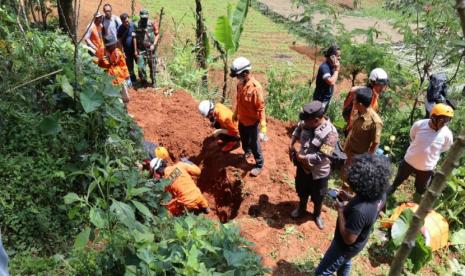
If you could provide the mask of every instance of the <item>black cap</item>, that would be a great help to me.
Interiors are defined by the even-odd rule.
[[[371,103],[373,95],[373,92],[371,88],[367,87],[361,87],[355,91],[355,97],[358,103],[359,103],[366,107],[369,107]]]
[[[303,120],[314,118],[322,117],[324,114],[324,108],[322,102],[318,101],[313,101],[309,103],[305,105],[304,104],[303,111],[299,116],[300,119]]]

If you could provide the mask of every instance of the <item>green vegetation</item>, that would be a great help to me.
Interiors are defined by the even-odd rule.
[[[222,273],[260,275],[266,271],[260,263],[260,258],[249,248],[250,244],[241,235],[234,224],[220,224],[201,217],[191,216],[172,218],[161,204],[170,199],[170,195],[164,192],[165,183],[155,183],[137,168],[136,163],[144,157],[141,131],[127,114],[119,98],[119,87],[114,87],[105,72],[92,63],[91,58],[78,48],[78,64],[74,64],[73,47],[68,38],[60,33],[30,29],[24,33],[18,29],[12,11],[0,10],[1,33],[0,46],[2,91],[0,130],[3,142],[0,148],[0,176],[4,184],[0,192],[2,239],[11,256],[10,271],[12,275],[150,275],[161,273],[188,275]],[[179,63],[186,63],[186,58],[180,57]],[[37,81],[27,82],[38,77]]]
[[[289,48],[297,38],[291,35],[287,29],[282,25],[277,25],[270,19],[253,9],[249,9],[249,13],[244,26],[244,32],[241,38],[241,50],[232,57],[243,56],[249,57],[256,71],[264,73],[272,69],[281,68],[283,61],[289,61],[293,66],[293,71],[299,74],[310,74],[308,60]],[[171,30],[177,32],[177,36],[183,39],[189,39],[195,41],[192,26],[195,26],[195,20],[193,15],[195,8],[195,1],[171,0],[167,2],[153,1],[142,0],[143,5],[148,8],[154,13],[164,6],[167,18],[172,18],[172,22],[176,22],[176,26],[172,23]],[[228,3],[237,3],[237,1],[228,1],[202,0],[206,22],[207,31],[213,32],[216,22],[216,18],[224,14],[227,9]],[[213,67],[219,69],[223,67],[218,62]],[[212,53],[215,57],[219,53]]]
[[[0,119],[0,178],[3,184],[0,194],[2,237],[11,257],[10,270],[12,275],[259,275],[269,272],[234,223],[221,224],[199,216],[169,217],[163,205],[171,196],[163,191],[166,183],[152,181],[135,164],[144,157],[141,131],[127,114],[119,98],[119,87],[111,86],[111,79],[94,64],[83,49],[77,48],[77,56],[72,56],[75,49],[68,37],[56,31],[52,20],[40,31],[26,25],[18,25],[23,21],[13,9],[1,8],[0,13],[0,80],[1,84]],[[311,66],[307,59],[289,49],[293,42],[306,42],[317,50],[335,41],[342,47],[344,75],[354,80],[376,67],[384,67],[390,74],[390,89],[380,97],[380,112],[384,122],[382,141],[385,151],[394,163],[401,161],[408,145],[411,122],[423,117],[421,100],[427,83],[426,73],[428,66],[445,67],[452,77],[451,88],[464,81],[465,72],[461,66],[463,46],[455,13],[450,12],[453,1],[424,0],[401,5],[399,1],[389,0],[387,12],[381,5],[366,5],[348,14],[396,20],[396,25],[404,34],[404,56],[400,58],[389,45],[375,43],[376,30],[366,31],[367,42],[359,44],[352,42],[355,34],[342,31],[335,36],[327,19],[315,25],[306,17],[289,28],[302,37],[292,36],[284,24],[277,24],[254,9],[250,9],[244,28],[239,51],[232,58],[242,55],[250,58],[256,71],[267,74],[267,114],[275,118],[296,121],[303,104],[309,101],[313,92],[313,86],[301,82],[310,78]],[[170,54],[160,78],[165,87],[186,89],[198,98],[218,99],[218,91],[208,91],[201,83],[206,70],[196,66],[194,38],[194,1],[181,0],[157,1],[144,0],[144,4],[154,13],[164,5],[169,27],[161,31],[174,33],[175,39],[171,45],[162,45]],[[434,208],[449,221],[451,247],[432,254],[420,235],[408,269],[417,273],[435,254],[443,256],[441,266],[433,271],[462,274],[465,269],[465,233],[464,229],[465,161],[463,157]],[[379,241],[374,236],[362,254],[372,261],[377,257],[391,258],[404,236],[413,214],[403,214],[397,224],[403,224],[401,231],[393,230],[391,242]],[[203,0],[207,31],[213,32],[217,17],[224,15],[229,1]],[[462,93],[455,87],[450,97],[458,107],[450,127],[457,134],[465,125],[465,107]],[[292,263],[300,272],[311,273],[323,253],[312,248],[302,257]],[[339,130],[344,126],[341,114],[344,92],[332,100],[328,115]],[[280,239],[286,243],[292,236],[302,240],[304,235],[294,226],[286,226]],[[309,18],[317,10],[333,11],[319,3],[304,7]],[[278,172],[284,175],[281,183],[292,186],[287,173]],[[210,68],[217,70],[223,65],[213,61]],[[424,28],[415,28],[416,15]],[[439,5],[431,11],[424,7]],[[390,204],[386,213],[393,212]],[[277,258],[275,250],[270,255]]]

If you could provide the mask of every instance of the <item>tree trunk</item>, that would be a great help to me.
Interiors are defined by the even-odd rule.
[[[35,13],[34,7],[34,3],[31,1],[27,2],[29,3],[29,7],[31,11],[30,13],[31,13],[33,19],[35,24],[38,24],[38,20]]]
[[[44,0],[39,0],[41,1],[38,1],[40,5],[40,10],[42,22],[43,29],[46,29],[47,27],[47,18],[48,16],[46,4]]]
[[[208,42],[205,24],[203,14],[201,0],[195,0],[196,6],[196,43],[198,48],[197,51],[197,61],[200,67],[206,71],[202,77],[202,82],[204,87],[208,88],[208,81],[207,52]]]
[[[457,140],[449,151],[446,159],[441,169],[436,173],[431,185],[421,200],[419,207],[412,220],[412,222],[407,232],[403,242],[392,263],[389,274],[391,276],[401,275],[403,268],[405,262],[415,244],[415,242],[417,235],[424,223],[424,219],[433,206],[436,200],[445,188],[447,179],[453,169],[459,165],[459,161],[465,150],[465,130],[463,130]],[[460,19],[463,33],[465,37],[465,0],[456,0],[457,5],[456,6]]]
[[[465,37],[465,0],[456,0],[456,7],[460,18],[462,30]]]
[[[135,14],[135,0],[131,0],[131,17],[133,18]]]
[[[226,56],[224,56],[223,61],[223,71],[224,75],[223,82],[224,80],[223,89],[223,96],[221,102],[224,103],[227,97],[227,85],[228,67],[228,57]]]
[[[74,16],[73,11],[73,1],[71,0],[57,0],[59,19],[59,25],[61,29],[65,32],[66,32],[72,37],[74,37],[75,30],[74,26],[73,17]]]

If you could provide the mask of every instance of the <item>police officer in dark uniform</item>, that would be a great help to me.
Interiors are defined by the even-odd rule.
[[[321,101],[313,101],[303,106],[303,112],[299,114],[300,121],[294,131],[291,140],[289,148],[290,157],[297,168],[295,181],[296,185],[296,190],[300,200],[299,205],[292,213],[291,217],[296,218],[303,217],[306,213],[309,196],[314,204],[313,218],[319,229],[324,229],[324,224],[320,215],[325,194],[326,194],[328,181],[331,169],[331,162],[330,157],[335,149],[338,139],[338,134],[336,129],[329,119],[324,116],[325,107]],[[298,139],[301,145],[299,152],[295,149],[295,143]]]
[[[148,64],[150,69],[150,75],[152,82],[152,86],[156,88],[156,76],[155,78],[156,70],[156,46],[158,42],[159,36],[158,28],[153,22],[149,20],[149,14],[148,10],[140,10],[140,19],[138,23],[135,31],[136,39],[136,55],[138,67],[139,77],[143,84],[146,85],[147,83],[147,76],[145,68],[146,64]]]

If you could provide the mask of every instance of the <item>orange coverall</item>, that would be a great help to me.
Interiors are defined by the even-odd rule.
[[[213,111],[213,115],[216,120],[219,124],[222,129],[226,129],[228,131],[227,135],[232,136],[238,136],[239,134],[237,121],[233,121],[233,112],[229,108],[224,105],[220,103],[217,103]]]
[[[103,68],[107,69],[109,75],[115,77],[112,84],[122,84],[125,80],[129,78],[129,72],[126,63],[125,56],[118,47],[110,53],[105,48],[97,49],[96,56],[98,59],[98,65]]]
[[[252,76],[245,85],[241,82],[238,82],[237,87],[237,98],[236,109],[238,121],[245,126],[251,126],[258,122],[262,124],[262,128],[266,129],[265,108],[263,90],[259,82],[255,80]]]
[[[208,209],[208,202],[202,194],[202,193],[195,183],[191,176],[198,176],[201,174],[201,170],[198,166],[184,162],[178,162],[178,163],[165,169],[165,174],[164,178],[170,180],[171,184],[164,189],[172,194],[172,200],[168,203],[167,207],[171,214],[176,216],[182,214],[185,208],[188,210],[193,210]]]
[[[102,37],[102,27],[101,25],[97,26],[98,25],[93,24],[91,31],[90,38],[89,38],[90,40],[96,47],[98,49],[104,48],[104,43]]]

